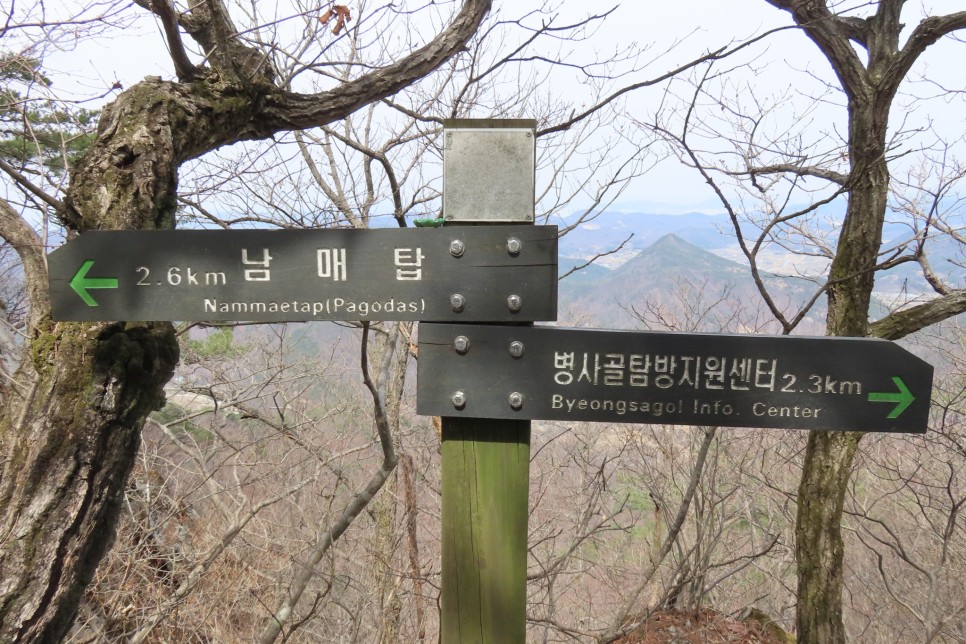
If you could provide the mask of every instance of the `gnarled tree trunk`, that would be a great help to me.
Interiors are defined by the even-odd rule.
[[[57,323],[50,321],[41,241],[5,202],[0,204],[0,234],[15,246],[24,266],[31,303],[31,334],[28,360],[17,372],[18,394],[11,394],[0,416],[0,449],[4,459],[0,481],[0,642],[59,641],[71,626],[83,591],[112,540],[126,483],[136,455],[145,417],[163,403],[163,388],[178,361],[178,347],[171,323]],[[194,3],[190,13],[180,14],[165,0],[136,0],[137,4],[156,13],[165,26],[179,82],[149,78],[126,91],[102,112],[95,143],[72,172],[69,191],[57,214],[73,234],[96,229],[162,229],[174,227],[178,166],[187,160],[236,141],[266,138],[279,131],[318,126],[340,119],[360,107],[390,95],[432,71],[462,49],[490,8],[490,0],[466,0],[448,27],[428,44],[387,67],[374,70],[321,94],[300,95],[277,88],[265,55],[243,43],[221,0]],[[179,28],[195,39],[207,53],[206,67],[193,67],[180,44]]]

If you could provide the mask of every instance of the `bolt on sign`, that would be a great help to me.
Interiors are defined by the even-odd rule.
[[[847,430],[920,433],[926,431],[933,367],[893,342],[877,339],[610,331],[548,327],[503,327],[424,323],[419,326],[417,413],[428,415],[633,423],[704,425],[813,430]]]
[[[52,312],[55,320],[215,321],[408,320],[519,322],[557,319],[557,226],[503,226],[403,229],[92,231],[83,234],[48,255]]]

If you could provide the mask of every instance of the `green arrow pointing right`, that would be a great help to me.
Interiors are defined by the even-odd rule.
[[[896,407],[891,411],[887,417],[889,419],[895,419],[912,404],[915,398],[900,377],[893,377],[892,379],[899,391],[897,393],[885,392],[873,392],[869,393],[868,400],[872,402],[890,402],[897,403]]]
[[[118,280],[115,278],[88,278],[87,273],[94,264],[94,260],[87,260],[84,263],[73,277],[69,283],[71,287],[89,307],[97,307],[98,303],[94,299],[87,291],[87,289],[102,288],[118,289]]]

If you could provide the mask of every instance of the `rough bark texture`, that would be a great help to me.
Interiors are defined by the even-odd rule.
[[[798,495],[796,527],[796,558],[798,571],[797,612],[797,639],[803,643],[832,643],[845,641],[842,607],[842,593],[844,562],[844,547],[841,530],[841,523],[844,499],[852,469],[855,453],[862,435],[855,432],[812,432],[809,436]]]
[[[870,333],[868,315],[886,211],[890,178],[886,153],[890,109],[899,86],[920,54],[943,35],[966,27],[966,11],[927,19],[918,25],[901,48],[899,41],[903,0],[882,0],[876,4],[874,14],[866,18],[835,16],[826,0],[766,0],[771,4],[788,12],[819,49],[831,65],[848,100],[848,148],[850,171],[846,179],[848,204],[829,278],[827,332],[834,336],[864,336]],[[861,434],[853,432],[833,433],[812,432],[808,440],[799,490],[796,555],[798,567],[797,641],[824,644],[846,641],[842,615],[842,599],[844,550],[841,525],[844,498]],[[901,313],[876,323],[875,331],[899,338],[915,323],[930,319],[935,323],[938,306],[911,316]],[[867,62],[860,58],[856,45],[868,53]]]
[[[162,401],[164,384],[171,376],[178,357],[178,347],[171,325],[71,325],[50,325],[33,340],[31,363],[25,370],[35,371],[27,400],[10,406],[0,426],[4,438],[5,460],[0,490],[0,507],[3,511],[0,598],[3,626],[0,637],[3,641],[58,641],[71,625],[80,596],[93,575],[97,564],[110,545],[126,479],[138,449],[140,428],[146,415]]]
[[[22,396],[12,396],[0,414],[0,449],[4,458],[0,479],[0,642],[59,641],[71,626],[83,591],[112,540],[125,485],[139,446],[141,428],[148,413],[163,403],[163,388],[178,361],[178,345],[170,323],[51,323],[45,293],[46,275],[38,245],[12,211],[0,208],[0,234],[12,242],[22,257],[31,296],[32,322],[29,359],[16,374]],[[186,67],[183,51],[176,52],[181,83],[149,78],[124,92],[102,112],[95,144],[72,171],[69,191],[59,215],[70,230],[172,228],[174,224],[178,167],[184,161],[238,140],[266,138],[281,130],[317,126],[337,120],[364,105],[394,93],[440,65],[463,48],[491,6],[489,0],[466,0],[450,26],[424,47],[397,62],[321,94],[302,96],[276,88],[264,56],[242,44],[221,0],[193,3],[192,13],[177,15],[178,24],[208,52],[208,67]],[[171,6],[138,0],[140,6],[158,11],[170,36]]]

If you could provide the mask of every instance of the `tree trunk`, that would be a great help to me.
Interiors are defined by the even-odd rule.
[[[0,642],[54,642],[63,639],[74,618],[83,592],[112,539],[126,482],[133,465],[145,416],[163,403],[163,388],[178,361],[178,343],[170,323],[52,323],[44,287],[48,279],[40,242],[25,221],[0,198],[0,234],[14,245],[22,261],[32,304],[28,358],[15,375],[18,385],[4,401],[0,422]],[[491,0],[464,0],[448,25],[426,44],[384,67],[370,70],[321,94],[297,94],[275,86],[269,51],[254,49],[235,27],[223,0],[207,0],[180,14],[171,3],[134,0],[134,4],[155,13],[163,25],[180,82],[147,77],[102,110],[95,142],[70,173],[70,185],[63,203],[49,197],[70,235],[98,229],[164,230],[174,227],[178,168],[183,162],[230,143],[268,138],[277,132],[323,126],[401,90],[463,51],[490,8]],[[181,34],[186,32],[205,52],[205,64],[195,67],[182,46]],[[395,464],[392,452],[371,484],[376,490]]]
[[[857,448],[863,434],[856,432],[812,432],[808,440],[799,489],[796,528],[798,577],[797,635],[800,642],[828,644],[846,641],[842,607],[844,580],[844,545],[841,526],[844,500]],[[887,205],[889,174],[885,153],[889,103],[880,106],[871,90],[869,95],[849,103],[849,151],[851,167],[847,209],[834,259],[829,274],[827,332],[830,336],[865,337],[868,333],[868,316]]]
[[[170,324],[136,325],[100,325],[60,324],[47,328],[32,342],[31,387],[27,400],[11,401],[0,424],[5,459],[0,490],[0,509],[3,515],[0,596],[0,641],[60,641],[73,622],[78,602],[96,567],[110,545],[125,486],[137,452],[143,420],[163,399],[163,386],[170,378],[178,358],[178,345]]]
[[[69,629],[83,591],[111,542],[127,479],[137,453],[142,425],[147,415],[163,403],[163,387],[172,375],[178,359],[178,345],[171,323],[54,323],[45,319],[34,326],[29,345],[30,358],[16,375],[27,395],[11,399],[0,418],[0,445],[4,458],[0,487],[0,515],[3,519],[0,558],[0,641],[59,641]],[[146,82],[129,90],[103,112],[97,142],[74,171],[63,217],[75,230],[119,228],[151,229],[173,226],[177,165],[182,160],[176,136],[188,94],[176,91],[174,83]],[[47,304],[31,302],[35,311]]]
[[[45,316],[34,324],[29,346],[30,359],[16,375],[26,396],[11,399],[0,416],[0,445],[4,458],[0,489],[0,544],[0,642],[60,641],[73,621],[81,595],[111,542],[126,482],[138,450],[141,429],[148,414],[163,404],[163,387],[173,374],[180,353],[171,323],[53,323]],[[149,79],[126,91],[102,111],[96,143],[72,171],[70,188],[60,216],[71,230],[112,229],[161,229],[174,227],[178,165],[185,160],[220,145],[256,135],[253,116],[263,85],[232,83],[215,78],[184,84]],[[50,310],[46,302],[32,302],[33,312]],[[27,277],[34,282],[47,279],[36,274]]]
[[[796,556],[798,571],[797,637],[799,642],[830,644],[846,641],[843,619],[842,602],[844,548],[841,527],[844,497],[852,471],[852,465],[861,434],[853,432],[812,432],[809,436],[799,489],[796,525]]]

